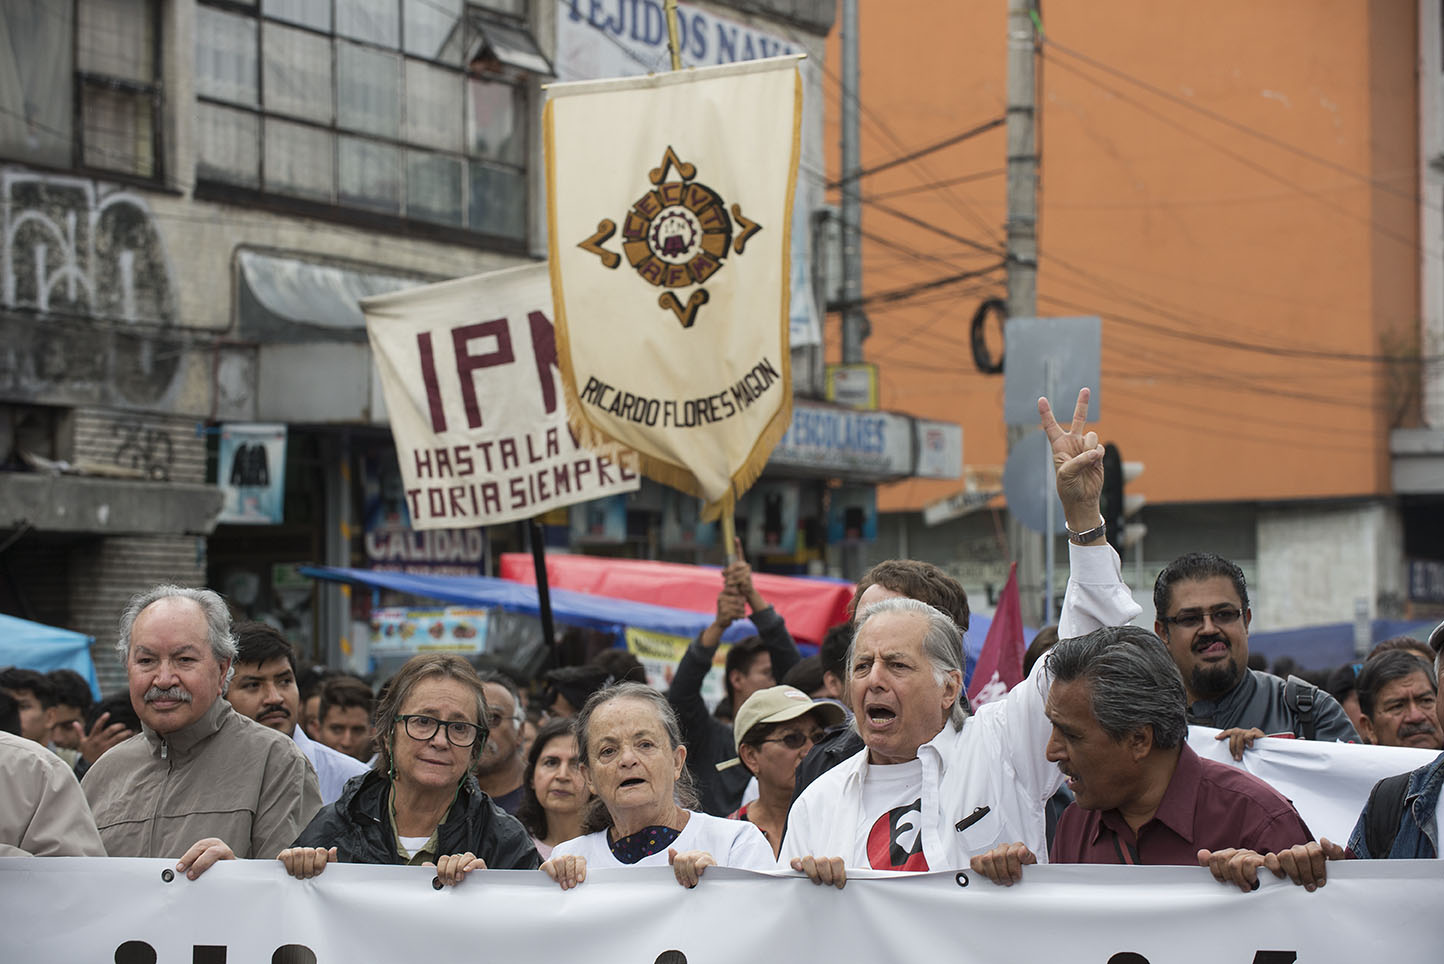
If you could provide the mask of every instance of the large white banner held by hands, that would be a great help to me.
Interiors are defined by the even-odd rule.
[[[392,425],[412,529],[424,530],[497,524],[533,516],[555,508],[637,489],[640,485],[636,454],[616,445],[584,447],[573,440],[558,371],[547,266],[528,265],[363,299],[362,306]]]
[[[683,891],[664,867],[596,872],[579,888],[563,893],[539,871],[479,871],[454,889],[433,890],[429,868],[332,865],[321,877],[302,882],[285,877],[277,861],[222,862],[196,881],[162,876],[170,861],[111,858],[0,858],[0,927],[9,960],[34,964],[114,961],[118,964],[356,964],[367,962],[595,961],[610,964],[798,964],[811,961],[938,962],[1070,961],[1080,964],[1251,964],[1435,960],[1444,941],[1444,861],[1352,861],[1330,865],[1327,885],[1313,893],[1268,875],[1254,894],[1221,885],[1199,868],[1050,866],[1028,867],[1021,884],[1006,889],[970,874],[941,873],[850,880],[844,890],[816,887],[803,879],[710,868],[697,888]]]
[[[583,438],[620,442],[639,452],[645,474],[706,500],[710,517],[751,485],[791,421],[789,242],[793,189],[798,162],[801,86],[794,56],[643,77],[550,86],[545,115],[549,240],[559,359],[573,419]]]
[[[1243,761],[1233,761],[1226,741],[1217,740],[1218,729],[1190,725],[1188,743],[1201,757],[1238,767],[1263,780],[1292,802],[1317,840],[1323,837],[1345,846],[1372,789],[1379,780],[1423,766],[1437,758],[1439,752],[1420,749],[1280,738],[1260,738],[1244,752]]]

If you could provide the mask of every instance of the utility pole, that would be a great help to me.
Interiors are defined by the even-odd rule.
[[[859,108],[859,47],[858,32],[859,0],[843,0],[841,111],[843,290],[842,335],[842,363],[859,364],[863,362],[862,343],[868,332],[868,323],[861,306],[862,288],[860,149]]]
[[[863,360],[862,342],[868,333],[868,322],[861,306],[862,288],[860,137],[859,0],[843,0],[841,110],[842,233],[843,305],[841,325],[842,364],[861,364]],[[847,542],[840,547],[841,574],[848,579],[859,579],[862,573],[862,553],[860,544]]]
[[[1036,241],[1037,183],[1035,64],[1035,0],[1008,0],[1008,40],[1006,105],[1007,181],[1006,262],[1008,319],[1036,317],[1037,246]],[[1045,610],[1042,600],[1044,540],[1056,538],[1051,534],[1040,537],[1012,519],[1009,526],[1010,549],[1018,565],[1021,608],[1025,623],[1051,617],[1051,600]],[[1030,430],[1012,426],[1008,430],[1009,450]]]

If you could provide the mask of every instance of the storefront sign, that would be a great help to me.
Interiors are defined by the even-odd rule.
[[[841,476],[862,479],[903,478],[913,473],[913,428],[911,419],[906,416],[887,412],[862,412],[812,403],[798,399],[794,405],[791,426],[771,455],[770,465],[782,468],[798,468],[835,473]]]
[[[369,652],[372,657],[398,656],[404,658],[427,652],[446,652],[464,654],[479,654],[486,650],[488,615],[487,610],[456,607],[425,609],[395,607],[372,610]]]

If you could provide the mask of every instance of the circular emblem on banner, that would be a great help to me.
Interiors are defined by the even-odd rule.
[[[621,226],[622,254],[641,279],[654,287],[677,289],[701,285],[721,269],[730,251],[741,256],[749,239],[763,227],[743,214],[740,204],[732,203],[730,213],[722,197],[711,188],[694,180],[697,166],[681,160],[669,145],[659,166],[647,173],[653,187],[637,199],[626,213]],[[658,297],[659,306],[671,311],[684,328],[690,328],[709,297],[707,289],[698,287],[683,301],[669,289]],[[606,217],[597,223],[597,231],[577,246],[598,257],[604,269],[618,269],[623,257],[604,246],[617,232],[618,224]],[[666,180],[671,171],[681,180]]]
[[[721,268],[731,240],[732,223],[721,198],[710,188],[694,182],[671,181],[658,186],[638,199],[628,213],[623,229],[624,249],[632,266],[644,280],[657,287],[679,288],[701,283]]]

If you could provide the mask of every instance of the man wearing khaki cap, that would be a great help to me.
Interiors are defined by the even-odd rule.
[[[775,856],[779,852],[789,806],[792,800],[795,771],[824,729],[843,721],[846,715],[839,703],[815,700],[792,686],[780,685],[755,691],[742,705],[734,719],[734,746],[738,756],[718,764],[716,769],[724,770],[741,763],[757,780],[759,796],[729,816],[733,819],[747,820],[761,829],[771,845]]]

